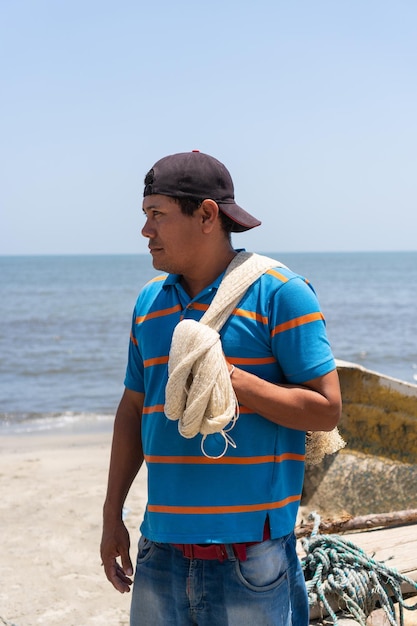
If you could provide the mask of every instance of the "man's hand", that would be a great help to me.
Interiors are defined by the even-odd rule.
[[[114,587],[121,593],[129,592],[133,581],[130,577],[133,575],[133,568],[129,553],[130,545],[130,541],[129,534],[123,522],[119,520],[115,523],[104,522],[102,539],[100,549],[102,561],[107,579],[111,582]],[[117,560],[120,556],[121,566]]]

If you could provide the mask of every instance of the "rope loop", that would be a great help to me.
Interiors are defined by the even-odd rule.
[[[236,444],[226,430],[221,430],[220,434],[224,439],[225,446],[222,452],[218,455],[211,455],[206,452],[204,445],[208,435],[203,435],[201,442],[201,450],[204,456],[207,458],[215,460],[222,458],[226,453],[229,446],[236,448]]]

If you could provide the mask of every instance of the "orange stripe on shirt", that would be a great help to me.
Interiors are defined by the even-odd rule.
[[[164,406],[163,404],[159,404],[159,405],[148,406],[143,408],[142,413],[145,414],[149,414],[159,412],[164,412]]]
[[[166,308],[168,309],[163,309],[149,313],[143,316],[136,317],[135,322],[137,324],[143,323],[145,321],[173,314],[181,311],[182,310],[180,305],[175,305],[174,307]]]
[[[157,357],[145,360],[143,364],[144,364],[144,367],[150,367],[155,365],[159,365],[168,363],[168,356],[163,356],[161,357]]]
[[[180,506],[160,505],[148,504],[147,509],[149,512],[170,514],[216,514],[241,513],[255,512],[262,511],[266,511],[274,509],[282,508],[291,503],[294,502],[300,501],[302,495],[293,495],[282,500],[270,503],[264,503],[248,505],[211,506]]]
[[[196,302],[191,302],[186,308],[186,310],[196,310],[205,312],[209,309],[209,304],[200,303]],[[181,322],[184,318],[184,310],[181,316]]]
[[[130,339],[135,346],[138,346],[138,342],[136,338],[133,335],[131,331],[130,335]]]
[[[266,325],[268,324],[268,320],[267,316],[263,316],[253,311],[248,311],[243,309],[237,308],[231,313],[236,316],[243,317],[248,319],[252,319]]]
[[[320,312],[313,312],[293,319],[278,325],[271,331],[271,336],[274,336],[279,333],[316,321],[324,321],[324,315]]]
[[[187,306],[187,308],[191,310],[193,309],[201,311],[207,311],[210,305],[208,304],[194,302]]]
[[[182,464],[209,465],[213,464],[222,465],[250,465],[266,463],[278,463],[286,461],[296,461],[303,462],[305,458],[304,454],[287,453],[279,455],[269,455],[245,457],[223,457],[216,459],[212,459],[202,456],[188,456],[150,455],[145,455],[145,459],[147,463],[166,464]]]
[[[269,269],[271,270],[267,270],[266,274],[272,275],[273,276],[277,278],[281,281],[285,283],[288,282],[289,278],[283,274],[273,269]]]
[[[232,364],[237,365],[261,365],[275,363],[276,359],[273,356],[256,358],[242,358],[231,356],[227,356],[227,360]]]

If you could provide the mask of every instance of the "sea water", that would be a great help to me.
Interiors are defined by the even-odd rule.
[[[90,428],[93,423],[107,423],[114,414],[122,392],[133,307],[140,288],[156,274],[149,255],[69,256],[0,257],[0,433],[23,432],[84,424]],[[363,253],[269,253],[311,281],[318,295],[326,320],[329,338],[336,358],[354,362],[372,370],[413,383],[417,381],[417,317],[416,312],[417,252]]]

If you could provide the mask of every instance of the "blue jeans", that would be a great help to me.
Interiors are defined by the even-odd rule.
[[[296,536],[292,533],[284,537],[256,544],[247,548],[247,561],[240,561],[235,557],[231,546],[227,546],[228,559],[222,562],[213,560],[186,559],[180,550],[169,544],[152,542],[143,537],[139,541],[137,564],[132,595],[130,626],[308,626],[309,620],[308,600],[302,569],[296,553]]]

